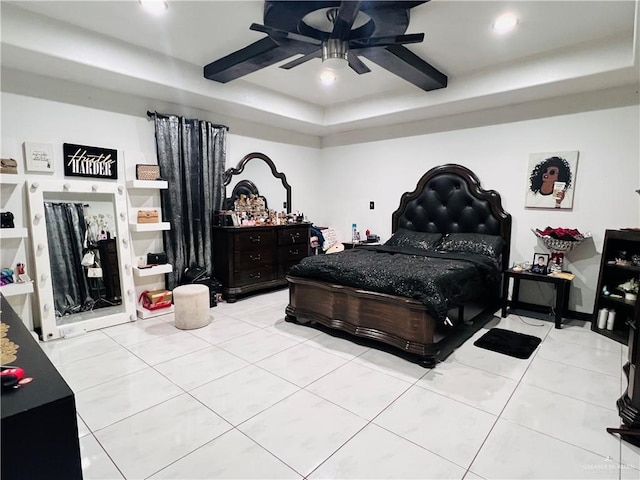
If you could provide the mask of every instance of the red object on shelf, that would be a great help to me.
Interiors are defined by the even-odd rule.
[[[167,290],[156,302],[152,303],[152,302],[148,295],[149,291],[144,290],[140,295],[139,300],[142,304],[143,308],[150,310],[155,310],[169,307],[172,305],[171,298],[171,292]],[[166,296],[168,299],[164,300]]]

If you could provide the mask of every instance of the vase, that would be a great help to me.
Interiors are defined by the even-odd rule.
[[[637,299],[637,294],[633,293],[625,293],[625,299],[626,301],[635,302]]]

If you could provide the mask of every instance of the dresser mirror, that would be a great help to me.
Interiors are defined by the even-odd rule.
[[[224,174],[224,183],[226,191],[225,209],[233,209],[233,202],[242,194],[255,193],[265,198],[267,207],[279,212],[284,211],[291,214],[291,187],[288,183],[285,174],[277,171],[273,161],[267,156],[261,153],[256,152],[246,155],[235,168],[228,169]]]

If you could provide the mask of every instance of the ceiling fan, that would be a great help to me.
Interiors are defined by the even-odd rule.
[[[287,70],[318,57],[331,69],[347,65],[358,74],[366,74],[371,71],[358,56],[362,56],[426,91],[447,87],[447,76],[403,46],[424,41],[424,33],[404,34],[409,24],[409,10],[429,0],[405,1],[400,0],[352,1],[273,1],[266,0],[264,12],[264,25],[254,23],[248,28],[268,35],[264,38],[209,64],[204,67],[204,77],[221,83],[225,83],[297,55],[303,55],[279,67]]]

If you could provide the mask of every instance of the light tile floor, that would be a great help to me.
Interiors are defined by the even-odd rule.
[[[512,315],[505,319],[496,318],[431,371],[389,353],[347,341],[312,328],[283,322],[289,291],[282,290],[211,308],[212,324],[199,330],[181,331],[174,328],[172,315],[139,321],[41,345],[76,394],[79,432],[84,478],[89,479],[337,478],[502,479],[513,478],[640,479],[640,449],[606,433],[605,427],[620,425],[615,402],[627,386],[621,367],[627,360],[627,347],[591,332],[588,323],[573,321],[556,331],[552,321]],[[472,342],[494,326],[542,337],[543,342],[529,359],[521,360],[475,347]]]

